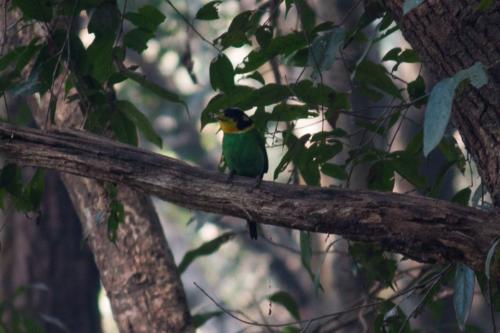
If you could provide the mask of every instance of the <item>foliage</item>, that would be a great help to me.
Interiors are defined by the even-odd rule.
[[[136,83],[154,98],[178,105],[188,111],[187,97],[149,77],[137,65],[130,65],[131,54],[142,55],[170,20],[179,20],[207,44],[212,61],[202,68],[214,92],[200,115],[202,129],[215,121],[215,114],[226,107],[238,107],[250,113],[257,127],[284,152],[271,175],[277,181],[300,182],[312,187],[333,183],[349,188],[362,171],[367,189],[392,192],[402,179],[420,194],[442,199],[447,175],[451,172],[462,174],[471,169],[464,152],[455,139],[449,121],[454,99],[466,89],[479,89],[488,82],[487,69],[480,61],[429,87],[420,73],[408,81],[401,78],[400,69],[408,64],[419,64],[421,60],[414,50],[395,47],[384,53],[380,61],[368,56],[371,51],[399,29],[378,0],[371,2],[351,27],[345,21],[333,22],[316,13],[316,8],[306,0],[277,1],[274,10],[271,3],[256,1],[256,6],[225,17],[225,1],[208,1],[195,10],[194,21],[177,9],[167,14],[158,2],[148,1],[133,9],[110,0],[81,0],[77,2],[53,0],[14,0],[11,5],[22,12],[24,24],[48,24],[56,17],[64,16],[71,21],[85,15],[89,22],[83,29],[95,38],[87,47],[75,25],[50,31],[50,38],[34,38],[28,43],[9,50],[0,56],[0,95],[26,96],[54,94],[55,79],[65,74],[65,100],[79,103],[85,113],[83,128],[98,134],[106,134],[123,143],[138,146],[140,137],[162,149],[166,148],[163,138],[135,100],[118,99],[113,89],[118,84]],[[352,271],[366,290],[396,290],[400,279],[398,273],[404,259],[386,252],[378,245],[349,241],[347,254],[352,260]],[[455,289],[454,304],[459,329],[465,329],[474,293],[474,272],[460,263],[456,268],[453,281],[430,278],[423,273],[413,280],[424,291],[421,305],[440,315],[441,300],[434,300],[440,289],[450,285]],[[0,203],[8,196],[16,209],[29,212],[38,211],[44,187],[44,173],[38,169],[27,182],[18,167],[7,163],[0,174]],[[410,319],[414,314],[404,313],[395,298],[381,300],[367,292],[367,299],[379,301],[373,320],[374,332],[412,332]],[[301,232],[297,246],[303,268],[315,290],[328,290],[321,283],[321,270],[331,245],[318,265],[315,239],[310,232]],[[187,252],[177,266],[181,274],[196,260],[220,251],[223,244],[234,238],[237,233],[227,232]],[[115,243],[120,224],[125,220],[125,209],[117,199],[117,185],[107,185],[109,203],[108,236]],[[264,298],[285,308],[292,318],[300,320],[300,303],[288,291],[278,291]],[[418,125],[407,143],[394,144],[402,126],[410,123],[408,113],[425,110],[424,126]],[[484,275],[476,272],[483,292],[490,281],[490,270],[497,269],[496,241],[487,255]],[[340,64],[346,72],[349,88],[341,89],[324,80]],[[463,205],[480,201],[468,185],[456,192],[450,200]],[[227,26],[217,35],[210,39],[196,29],[199,24]],[[25,125],[33,122],[29,107],[25,104],[18,115],[7,121]],[[198,328],[211,318],[222,315],[224,311],[209,311],[193,316]],[[181,62],[193,77],[192,58],[189,39]],[[405,0],[402,14],[409,15],[426,2],[417,0]],[[500,292],[494,285],[488,290],[492,305],[500,309]],[[432,152],[444,160],[433,173],[428,171]],[[247,54],[239,64],[232,62],[231,54],[235,48]],[[346,59],[351,47],[365,49],[356,59]],[[276,26],[280,20],[296,21],[294,30]],[[367,109],[359,110],[355,98],[363,98],[372,103]],[[53,123],[58,110],[55,102],[49,105],[49,121]],[[477,10],[488,11],[494,1],[482,0]],[[300,331],[293,325],[288,325],[281,332]],[[352,120],[352,126],[345,126],[344,117]],[[181,35],[179,27],[172,33]]]

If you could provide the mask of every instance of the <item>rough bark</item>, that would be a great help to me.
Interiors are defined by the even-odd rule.
[[[118,186],[118,200],[124,203],[125,213],[125,223],[119,226],[116,244],[109,241],[106,217],[108,210],[107,194],[101,183],[91,179],[64,174],[63,178],[66,184],[70,184],[72,201],[81,208],[77,210],[88,236],[88,241],[100,271],[103,285],[110,300],[114,315],[121,332],[193,332],[184,292],[172,254],[163,235],[161,226],[150,198],[125,186]],[[95,194],[91,191],[103,191]]]
[[[100,319],[97,305],[97,297],[100,287],[99,276],[91,253],[87,247],[82,245],[82,233],[80,224],[64,187],[56,173],[50,171],[45,177],[45,188],[39,216],[13,212],[5,217],[5,233],[2,241],[4,249],[1,254],[0,300],[12,299],[17,288],[42,284],[43,288],[28,288],[26,292],[15,298],[18,309],[30,313],[35,318],[46,315],[56,319],[66,327],[68,331],[78,333],[101,332]],[[62,332],[61,328],[43,320],[38,320],[46,332]]]
[[[330,188],[319,188],[263,182],[259,188],[252,189],[253,179],[238,177],[229,185],[222,174],[191,166],[179,161],[78,131],[41,131],[0,124],[0,150],[8,160],[23,165],[38,166],[126,185],[188,208],[236,216],[278,226],[318,232],[339,234],[349,239],[377,242],[388,250],[402,253],[418,261],[429,262],[461,261],[478,270],[483,269],[485,256],[493,240],[500,236],[497,211],[483,211],[429,198],[388,193]]]
[[[488,11],[478,10],[478,1],[470,0],[427,0],[406,15],[402,17],[402,0],[384,0],[388,9],[399,23],[404,36],[421,57],[434,79],[439,80],[451,76],[461,69],[468,68],[479,60],[488,68],[489,78],[488,84],[480,89],[476,89],[469,85],[454,100],[452,118],[461,135],[468,150],[477,164],[482,179],[492,196],[495,205],[500,206],[500,28],[500,2],[495,1]]]

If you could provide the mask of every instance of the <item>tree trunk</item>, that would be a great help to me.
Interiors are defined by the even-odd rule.
[[[15,303],[19,311],[26,311],[39,321],[46,332],[64,332],[58,326],[43,320],[41,315],[49,316],[56,319],[66,327],[67,331],[76,333],[101,332],[99,312],[97,306],[97,296],[100,288],[99,277],[92,255],[87,246],[82,246],[82,233],[80,224],[64,187],[56,173],[48,172],[45,179],[45,189],[39,217],[13,211],[5,217],[6,231],[2,241],[4,250],[2,253],[0,283],[0,300],[12,299],[17,287],[28,287],[27,291],[16,298]],[[28,288],[36,284],[42,288]]]
[[[491,195],[495,206],[500,206],[500,57],[500,2],[495,1],[489,10],[485,11],[478,10],[478,2],[471,0],[443,0],[425,1],[406,15],[402,17],[402,0],[385,0],[385,4],[398,22],[405,37],[420,56],[435,80],[440,80],[453,75],[458,71],[471,66],[479,60],[488,68],[488,84],[478,90],[469,85],[454,99],[452,120],[459,131],[468,150],[477,164],[480,176]]]

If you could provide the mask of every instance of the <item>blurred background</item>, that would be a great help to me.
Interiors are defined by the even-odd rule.
[[[309,272],[304,265],[299,232],[263,225],[263,235],[255,242],[248,237],[245,220],[188,210],[154,198],[154,203],[176,262],[180,262],[186,252],[229,232],[235,233],[213,253],[196,259],[181,275],[192,314],[211,314],[197,332],[296,332],[291,329],[252,327],[230,317],[212,302],[194,283],[240,317],[270,324],[292,322],[350,309],[355,305],[366,304],[377,298],[387,298],[408,286],[432,268],[373,248],[351,243],[334,235],[315,234],[311,236],[312,259]],[[216,124],[209,124],[201,130],[201,113],[215,93],[210,84],[209,65],[219,52],[209,43],[225,32],[234,17],[245,10],[270,10],[270,21],[279,36],[299,29],[301,24],[294,6],[285,17],[286,3],[257,1],[224,1],[217,5],[220,19],[207,21],[193,19],[205,1],[120,0],[119,8],[135,11],[147,4],[158,8],[167,18],[142,54],[131,51],[127,53],[126,64],[138,66],[148,79],[182,95],[188,104],[189,115],[182,106],[165,101],[129,80],[115,85],[119,98],[131,101],[150,119],[156,131],[164,139],[162,149],[142,139],[140,145],[155,152],[212,170],[220,168],[222,135]],[[40,216],[18,213],[11,207],[4,208],[0,225],[2,243],[0,285],[0,296],[28,315],[41,315],[45,332],[78,332],[118,333],[105,292],[100,287],[98,273],[67,194],[56,174],[48,171]],[[331,160],[338,165],[346,165],[355,147],[369,146],[388,151],[402,150],[422,131],[423,109],[414,105],[400,110],[399,117],[381,136],[367,130],[362,121],[386,119],[394,109],[395,100],[387,97],[375,102],[367,97],[359,87],[353,85],[349,66],[365,56],[377,63],[393,48],[410,49],[397,29],[388,37],[373,45],[360,42],[350,44],[330,69],[322,73],[322,81],[338,91],[350,93],[351,110],[344,112],[333,123],[347,132],[343,150]],[[450,167],[446,156],[440,150],[433,153],[418,170],[429,178],[441,183],[436,197],[451,199],[458,190],[469,187],[473,193],[481,192],[481,182],[456,130],[449,129],[448,137],[456,143],[464,155],[463,169]],[[412,294],[396,302],[407,315],[418,309],[420,315],[410,321],[411,327],[424,332],[457,332],[451,300],[454,290],[444,282],[442,288],[434,292],[430,308],[420,309],[421,295]],[[375,307],[362,308],[305,325],[304,332],[374,332],[373,322],[381,313],[385,321],[391,312]],[[336,0],[306,1],[317,22],[331,21],[353,30],[364,11],[362,1]],[[270,165],[266,180],[305,184],[297,170],[291,165],[274,180],[274,171],[287,151],[281,134],[290,127],[290,123],[274,122],[265,129]],[[338,179],[321,175],[321,186],[339,186],[357,189],[373,188],[371,165],[360,163],[346,170],[348,179]],[[266,83],[288,83],[313,73],[278,61],[271,61],[258,70]],[[331,122],[319,116],[293,121],[292,131],[298,137],[331,129]],[[419,62],[401,64],[392,74],[396,82],[405,85],[420,76],[426,79],[427,86],[433,86]],[[469,330],[487,331],[488,308],[477,289]],[[236,68],[254,47],[245,45],[238,48],[231,47],[224,51]],[[394,192],[418,194],[416,187],[396,173],[391,187]],[[95,37],[87,32],[88,17],[82,12],[80,37],[87,48]],[[383,277],[365,275],[368,268],[374,271],[394,270],[392,282],[382,281]],[[65,313],[68,296],[85,310],[85,314]],[[258,81],[240,74],[236,83],[259,87]],[[364,29],[366,35],[375,34],[379,19]],[[71,279],[80,279],[87,288],[71,289]],[[98,304],[89,294],[100,288]],[[197,31],[186,25],[186,20],[192,23]],[[389,70],[394,63],[383,62]],[[27,169],[25,179],[34,173]],[[132,29],[125,23],[125,31]]]

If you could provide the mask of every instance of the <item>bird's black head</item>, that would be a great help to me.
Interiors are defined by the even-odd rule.
[[[235,108],[227,108],[218,116],[219,122],[224,132],[233,132],[242,131],[247,129],[253,125],[252,121],[241,109]]]

